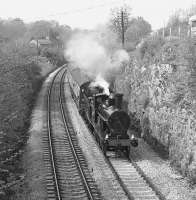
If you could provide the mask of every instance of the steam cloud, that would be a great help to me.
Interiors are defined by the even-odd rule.
[[[74,35],[67,44],[65,54],[66,59],[75,64],[75,65],[83,70],[94,79],[95,79],[95,85],[101,85],[104,89],[105,87],[105,92],[108,93],[108,89],[109,85],[104,79],[107,72],[108,71],[115,71],[119,69],[122,65],[122,63],[130,61],[129,60],[129,56],[127,52],[125,50],[121,49],[117,49],[114,51],[108,50],[110,49],[105,47],[107,46],[103,44],[101,44],[101,41],[97,35],[93,34],[88,34],[80,33],[75,35]]]
[[[91,83],[90,87],[93,87],[100,86],[104,88],[104,92],[108,95],[110,94],[109,89],[109,83],[103,79],[103,76],[102,78],[100,74],[96,77],[95,81]]]

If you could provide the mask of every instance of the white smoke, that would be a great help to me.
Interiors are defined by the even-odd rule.
[[[108,95],[110,94],[109,89],[109,83],[105,80],[103,78],[100,74],[98,74],[94,82],[91,83],[90,86],[91,87],[101,86],[104,90],[104,93]]]
[[[105,88],[105,82],[104,78],[108,70],[113,72],[117,70],[121,67],[123,63],[125,63],[129,61],[129,57],[128,53],[124,50],[123,49],[119,49],[111,51],[111,49],[107,48],[107,45],[101,44],[100,38],[94,33],[81,33],[74,35],[67,44],[65,54],[66,59],[85,71],[100,84],[101,84],[102,81]],[[107,87],[109,87],[109,84],[107,84]]]
[[[113,55],[113,61],[114,65],[119,66],[123,65],[121,64],[123,63],[127,63],[129,61],[129,57],[128,53],[124,50],[122,49],[118,49],[120,50],[115,51]]]

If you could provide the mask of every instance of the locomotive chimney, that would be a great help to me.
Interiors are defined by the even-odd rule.
[[[122,106],[123,94],[119,93],[115,94],[115,108],[120,109],[122,108]]]

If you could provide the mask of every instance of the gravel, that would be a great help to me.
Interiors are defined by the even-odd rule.
[[[170,166],[170,161],[168,160],[164,160],[159,157],[143,139],[139,139],[139,146],[136,148],[131,147],[131,156],[135,161],[138,165],[144,172],[152,181],[165,197],[169,200],[196,200],[196,186],[191,186],[187,179],[181,176],[175,169]]]

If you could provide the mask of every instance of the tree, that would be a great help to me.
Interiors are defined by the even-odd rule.
[[[129,23],[130,9],[130,8],[125,5],[124,7],[113,9],[115,10],[112,10],[111,27],[115,32],[117,32],[121,40],[122,46],[124,49],[125,39],[125,32],[127,31]]]
[[[178,9],[174,14],[170,16],[166,27],[164,27],[164,36],[169,36],[167,35],[174,36],[187,36],[187,33],[189,29],[188,26],[188,21],[189,17],[188,16],[189,14],[183,10],[182,9]]]
[[[56,25],[50,28],[49,32],[49,36],[50,40],[54,43],[53,44],[59,48],[63,48],[64,45],[62,44],[66,43],[66,40],[67,42],[71,34],[71,28],[67,26],[61,26],[56,23]]]
[[[66,25],[61,25],[59,28],[59,36],[63,42],[65,44],[69,39],[71,37],[72,31],[71,27],[70,27]]]
[[[31,24],[30,23],[30,27],[28,31],[28,37],[30,38],[34,37],[36,39],[47,38],[45,37],[49,36],[49,32],[50,28],[54,25],[48,21],[40,20],[42,21],[37,21]]]
[[[151,25],[141,17],[136,17],[138,18],[134,18],[130,21],[129,26],[125,35],[126,37],[126,39],[128,43],[132,43],[133,46],[136,46],[141,40],[143,38],[150,34],[151,30]]]
[[[20,38],[24,35],[26,31],[26,27],[24,23],[21,19],[17,18],[16,19],[6,20],[4,20],[0,21],[0,39],[4,41],[16,40],[16,39]]]

